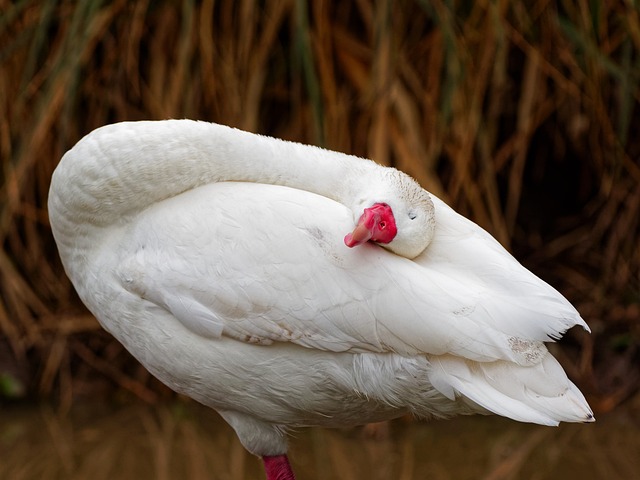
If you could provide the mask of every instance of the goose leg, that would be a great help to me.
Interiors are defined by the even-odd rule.
[[[268,456],[263,456],[262,458],[265,468],[267,480],[295,480],[295,477],[286,454],[280,454],[282,455]]]

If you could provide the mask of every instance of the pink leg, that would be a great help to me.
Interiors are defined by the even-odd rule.
[[[295,477],[286,454],[271,456],[264,456],[262,457],[265,468],[267,480],[295,480]]]

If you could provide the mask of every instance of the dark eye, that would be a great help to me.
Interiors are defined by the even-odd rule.
[[[417,214],[414,212],[409,212],[408,215],[409,219],[412,220],[413,220],[417,218]]]

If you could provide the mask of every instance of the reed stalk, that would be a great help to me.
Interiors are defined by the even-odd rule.
[[[29,391],[70,401],[68,391],[84,391],[97,371],[103,380],[151,402],[163,390],[119,350],[82,307],[63,272],[48,225],[46,202],[50,176],[63,153],[88,131],[107,123],[125,120],[183,117],[203,119],[364,156],[406,170],[425,186],[490,231],[531,268],[562,290],[577,306],[594,330],[593,336],[572,335],[561,355],[571,375],[607,409],[639,388],[633,370],[640,347],[640,138],[635,133],[640,126],[640,13],[634,2],[497,1],[455,2],[450,0],[321,2],[299,0],[150,2],[53,0],[0,0],[0,243],[0,350],[0,367]]]

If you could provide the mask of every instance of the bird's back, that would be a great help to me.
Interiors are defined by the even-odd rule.
[[[502,332],[491,313],[492,292],[509,300],[507,288],[482,279],[454,267],[458,247],[454,230],[436,231],[436,249],[412,262],[370,244],[355,252],[340,242],[340,231],[351,221],[348,210],[330,199],[284,187],[230,182],[204,186],[155,205],[105,238],[85,276],[98,279],[83,298],[105,326],[157,376],[175,389],[218,409],[245,409],[271,422],[291,425],[362,423],[397,416],[409,411],[425,417],[489,411],[525,421],[552,424],[558,421],[587,421],[591,412],[580,395],[542,343],[516,335],[518,318],[514,315],[512,331]],[[511,307],[531,316],[541,308],[516,292]],[[528,399],[527,388],[532,398],[549,397],[558,411],[554,416]],[[514,351],[530,362],[523,366],[506,358]],[[433,331],[447,342],[425,338]],[[516,262],[504,251],[506,262]],[[496,248],[488,238],[487,249]]]

